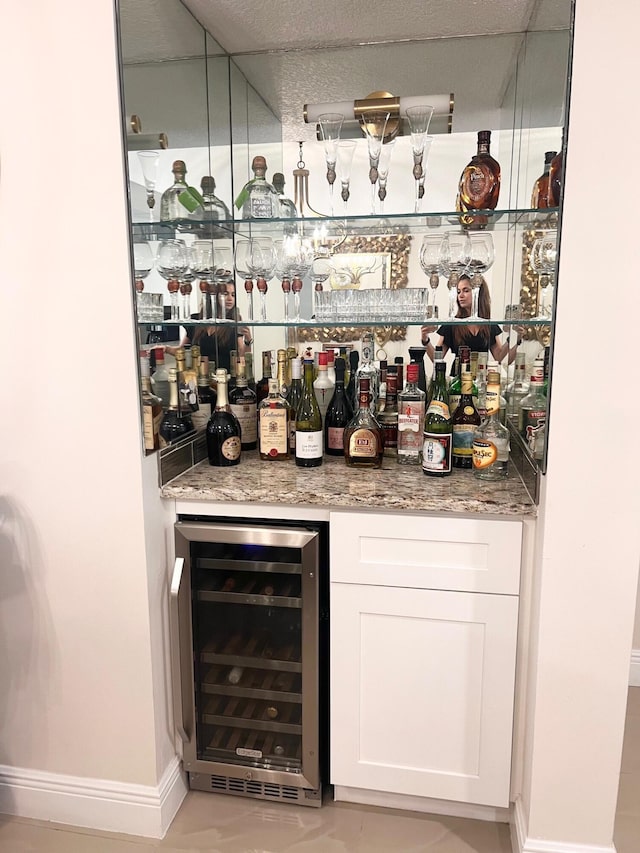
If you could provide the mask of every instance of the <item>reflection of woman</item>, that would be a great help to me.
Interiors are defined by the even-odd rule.
[[[444,357],[450,349],[457,356],[460,346],[468,346],[472,351],[481,352],[490,351],[495,361],[500,362],[508,355],[508,364],[514,360],[518,345],[522,342],[520,335],[522,327],[516,327],[518,334],[517,344],[510,348],[508,340],[503,343],[500,338],[502,330],[498,324],[482,325],[463,325],[443,324],[437,329],[439,337],[435,344],[442,347]],[[472,305],[472,291],[469,277],[465,275],[460,278],[457,287],[458,310],[455,317],[462,318],[470,316]],[[490,319],[491,313],[491,303],[489,291],[483,278],[479,291],[478,312],[481,318]],[[423,326],[421,330],[422,342],[430,359],[434,359],[434,346],[427,336],[436,330],[436,326]]]
[[[199,346],[201,351],[201,355],[209,358],[211,362],[215,362],[216,368],[230,370],[230,352],[236,349],[238,356],[242,356],[250,346],[252,342],[249,328],[245,326],[238,326],[233,322],[228,324],[215,326],[187,326],[187,336],[183,342]],[[235,286],[233,282],[227,282],[225,295],[226,319],[238,322],[242,319],[235,305]]]

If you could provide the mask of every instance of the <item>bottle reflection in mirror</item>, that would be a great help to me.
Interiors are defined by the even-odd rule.
[[[414,210],[415,214],[419,212],[424,194],[424,185],[426,170],[426,162],[433,138],[427,136],[429,125],[435,108],[429,105],[420,105],[407,108],[406,113],[410,128],[413,159],[413,173],[416,191]]]
[[[217,316],[219,320],[227,320],[226,304],[227,286],[229,282],[233,283],[232,260],[231,249],[227,247],[217,246],[214,250],[214,265],[213,278],[214,290],[217,300]]]
[[[380,201],[380,214],[384,213],[384,204],[387,194],[387,184],[391,158],[395,143],[395,139],[382,145],[378,168],[378,197]]]
[[[340,137],[343,122],[343,118],[342,114],[334,113],[326,113],[319,116],[318,120],[324,145],[325,158],[327,167],[326,175],[330,190],[330,215],[333,216],[334,212],[334,185],[336,178],[337,148]]]
[[[341,197],[344,204],[344,213],[347,213],[348,202],[350,195],[350,178],[353,159],[356,148],[356,140],[342,140],[338,143],[337,150],[336,175],[341,185]]]
[[[149,210],[149,219],[153,221],[153,209],[155,206],[155,190],[157,179],[158,168],[160,155],[158,151],[138,151],[137,154],[141,167],[146,191],[147,203]]]

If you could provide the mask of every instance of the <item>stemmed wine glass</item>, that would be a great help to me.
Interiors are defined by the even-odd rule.
[[[346,216],[347,210],[347,205],[350,195],[350,176],[356,145],[356,140],[341,140],[337,146],[337,162],[336,166],[337,176],[341,184],[341,197],[344,203],[344,211]]]
[[[281,257],[282,273],[291,278],[291,289],[294,295],[294,322],[300,322],[300,294],[303,284],[303,279],[310,269],[313,258],[313,249],[310,242],[302,239],[299,234],[284,236]]]
[[[241,239],[236,243],[234,253],[234,267],[237,275],[244,279],[244,287],[248,300],[248,322],[252,323],[254,319],[253,302],[253,290],[254,288],[253,275],[250,269],[250,239]]]
[[[533,271],[538,274],[538,288],[540,292],[539,305],[537,316],[531,319],[542,320],[550,319],[552,307],[548,304],[552,301],[552,296],[546,296],[548,290],[552,295],[553,289],[553,280],[556,268],[557,254],[557,232],[550,229],[535,239],[531,249],[530,258],[530,265]]]
[[[395,143],[395,139],[387,143],[382,145],[379,162],[378,171],[378,196],[380,200],[380,213],[382,214],[384,210],[384,203],[387,193],[387,183],[391,157]]]
[[[196,240],[190,247],[190,258],[191,268],[195,277],[199,279],[199,287],[201,294],[200,313],[201,319],[215,319],[216,315],[212,303],[211,296],[213,289],[214,268],[215,264],[213,247],[211,241],[205,240]]]
[[[372,191],[372,214],[375,214],[375,187],[379,177],[379,162],[388,119],[389,119],[389,112],[383,112],[381,113],[374,113],[364,119],[362,125],[366,135],[368,147],[370,169],[369,175]]]
[[[174,239],[161,242],[158,250],[157,267],[161,276],[167,280],[167,288],[170,294],[171,306],[170,320],[175,321],[180,320],[179,301],[180,280],[188,268],[187,248],[183,240]]]
[[[343,122],[343,115],[338,113],[324,113],[319,116],[318,121],[323,139],[327,171],[326,175],[330,188],[330,213],[332,217],[334,213],[333,200],[333,187],[336,177],[337,148]]]
[[[281,279],[281,287],[284,298],[284,313],[283,318],[285,323],[289,323],[289,295],[291,291],[291,281],[283,265],[282,249],[283,245],[283,240],[275,240],[274,245],[276,257],[275,277]]]
[[[448,277],[447,285],[449,289],[449,319],[455,318],[457,311],[457,287],[460,277],[468,270],[471,257],[471,242],[466,231],[460,232],[446,232],[441,242],[441,268],[444,275]]]
[[[410,128],[413,159],[413,175],[416,183],[415,214],[420,211],[421,202],[424,195],[425,165],[433,138],[427,135],[434,108],[429,105],[419,105],[407,108],[406,113]]]
[[[142,242],[140,243],[134,243],[134,264],[135,288],[137,293],[141,293],[144,289],[144,279],[146,279],[154,265],[154,258],[152,249],[148,242]]]
[[[469,264],[469,268],[472,273],[471,279],[472,297],[472,309],[470,319],[481,319],[478,312],[479,304],[479,293],[483,278],[483,274],[493,265],[494,259],[494,246],[491,234],[484,232],[477,232],[469,234],[471,245],[471,254]]]
[[[232,257],[230,248],[216,245],[214,252],[213,288],[217,297],[217,315],[220,320],[226,320],[226,285],[232,277]]]
[[[158,166],[160,156],[158,151],[144,151],[138,151],[137,154],[141,167],[147,195],[147,205],[149,208],[149,218],[153,220],[153,209],[155,205],[155,197],[154,193],[157,179]]]
[[[443,274],[442,265],[442,256],[441,252],[443,239],[442,234],[428,234],[424,236],[419,254],[421,267],[425,275],[429,276],[429,285],[432,296],[428,299],[432,304],[427,303],[427,310],[426,314],[428,319],[438,319],[438,309],[436,305],[436,291],[439,285],[439,277]]]
[[[309,272],[309,276],[314,286],[313,295],[314,302],[313,307],[312,317],[317,319],[317,294],[322,292],[324,282],[330,277],[332,270],[331,258],[328,253],[323,253],[315,256],[312,261]]]
[[[266,323],[266,295],[268,291],[268,281],[273,278],[276,267],[276,252],[272,238],[268,237],[262,238],[250,238],[249,243],[249,271],[256,279],[256,286],[261,296],[261,321]]]

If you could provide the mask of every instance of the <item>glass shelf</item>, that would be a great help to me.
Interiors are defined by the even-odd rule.
[[[232,325],[245,326],[253,328],[337,328],[347,326],[357,328],[364,328],[388,326],[403,326],[420,327],[424,325],[440,326],[445,325],[462,326],[467,325],[488,326],[492,324],[529,327],[549,327],[553,324],[551,319],[515,319],[498,318],[471,320],[473,319],[431,319],[409,320],[397,319],[381,320],[373,319],[356,321],[351,319],[347,320],[323,321],[308,320],[292,321],[276,320],[267,322],[242,320],[236,321],[218,321],[211,319],[198,319],[147,321],[137,321],[140,327],[155,326],[177,327],[184,326],[228,326]]]

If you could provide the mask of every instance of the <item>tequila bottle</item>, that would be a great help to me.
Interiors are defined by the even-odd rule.
[[[172,170],[174,177],[174,184],[163,192],[161,199],[160,219],[164,222],[176,222],[178,231],[188,231],[193,229],[192,220],[199,220],[202,214],[202,197],[198,191],[188,186],[185,179],[187,171],[184,161],[178,160],[173,162]]]
[[[197,227],[198,235],[202,238],[224,237],[230,235],[217,224],[232,220],[232,216],[226,204],[215,195],[216,182],[212,176],[206,175],[201,178],[202,203],[199,216],[202,221]]]
[[[255,177],[247,183],[236,200],[236,207],[242,210],[242,219],[267,219],[280,217],[280,205],[276,189],[265,179],[267,164],[265,158],[261,156],[255,156],[251,167]]]
[[[280,206],[280,218],[285,219],[295,219],[298,215],[294,202],[284,195],[285,178],[283,173],[278,172],[273,174],[272,180],[273,186],[277,193]]]

